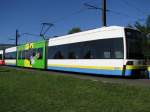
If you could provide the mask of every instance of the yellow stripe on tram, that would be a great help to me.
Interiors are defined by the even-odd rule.
[[[150,71],[150,65],[148,68],[148,71]]]
[[[122,67],[118,67],[104,66],[89,66],[75,65],[71,65],[57,64],[48,64],[48,66],[62,67],[75,68],[81,68],[85,69],[83,68],[88,69],[96,69],[109,70],[123,70],[123,68]]]
[[[144,66],[137,66],[131,65],[127,65],[126,68],[128,70],[139,69]]]

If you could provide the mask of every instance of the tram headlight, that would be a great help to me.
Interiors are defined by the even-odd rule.
[[[125,64],[129,65],[133,65],[134,64],[133,61],[129,61]]]

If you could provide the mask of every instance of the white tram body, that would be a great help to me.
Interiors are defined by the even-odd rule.
[[[16,47],[13,47],[5,49],[5,65],[16,66],[16,52],[17,48]]]
[[[48,54],[47,63],[48,69],[53,70],[58,70],[62,71],[75,72],[84,73],[109,75],[124,76],[128,76],[132,75],[133,70],[139,70],[139,65],[140,67],[143,63],[142,59],[134,59],[128,58],[127,53],[127,45],[125,29],[124,27],[116,26],[112,26],[108,27],[105,27],[96,29],[68,35],[55,38],[49,39],[48,44]],[[88,52],[84,58],[80,56],[74,56],[74,58],[69,58],[66,56],[67,54],[66,52],[72,51],[74,50],[78,52],[78,51],[74,49],[77,49],[82,50],[77,54],[79,55],[84,52]],[[97,45],[94,50],[95,50],[97,54],[95,58],[91,55],[92,49],[90,53],[90,48],[94,46]],[[54,53],[59,54],[55,56],[57,57],[51,55],[56,54]],[[110,47],[108,45],[112,44]],[[111,54],[112,50],[114,52]],[[89,48],[89,53],[88,51]],[[101,50],[98,49],[103,49]],[[64,52],[64,57],[63,55]]]
[[[0,50],[0,65],[4,65],[4,50]]]

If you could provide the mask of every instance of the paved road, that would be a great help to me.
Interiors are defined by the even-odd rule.
[[[66,76],[66,75],[70,77],[82,79],[86,80],[99,81],[103,82],[104,83],[109,83],[120,84],[132,86],[143,86],[150,87],[150,79],[133,79],[118,77],[112,77],[96,76],[84,74],[68,73],[61,72],[51,71],[47,71],[32,69],[17,68],[15,67],[8,67],[8,68],[20,70],[24,70],[33,72],[37,71],[36,72],[38,71],[42,73],[46,73],[56,75],[61,75]]]

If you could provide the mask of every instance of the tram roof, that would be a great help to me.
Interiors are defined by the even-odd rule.
[[[91,30],[89,30],[73,34],[71,34],[63,36],[52,38],[49,39],[49,46],[53,46],[58,45],[71,43],[80,42],[94,40],[100,39],[113,38],[120,37],[124,37],[125,33],[124,35],[124,28],[126,27],[116,26],[112,26],[108,27],[104,27]]]

